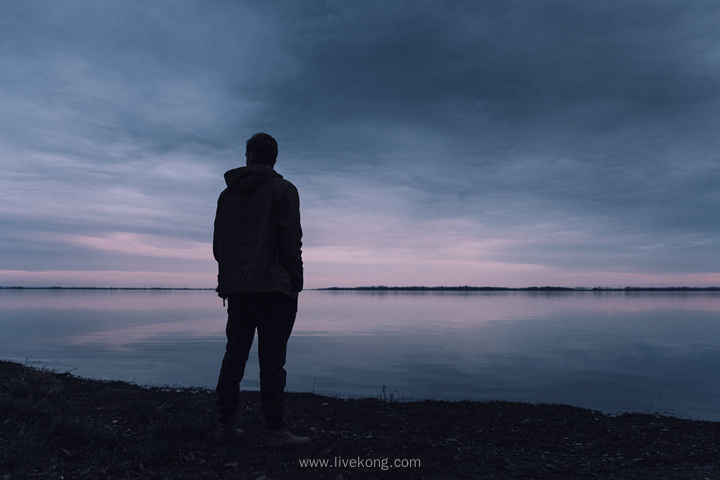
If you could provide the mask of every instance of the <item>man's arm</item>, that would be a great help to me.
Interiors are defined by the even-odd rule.
[[[302,234],[300,218],[299,196],[296,187],[288,182],[280,194],[278,208],[278,239],[281,264],[289,274],[291,283],[291,291],[296,292],[302,291],[303,287]]]

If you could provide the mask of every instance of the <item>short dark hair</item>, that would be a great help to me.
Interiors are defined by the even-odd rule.
[[[255,133],[246,143],[246,151],[252,153],[254,162],[271,166],[275,165],[278,153],[278,145],[276,140],[268,134],[260,132],[261,133]]]

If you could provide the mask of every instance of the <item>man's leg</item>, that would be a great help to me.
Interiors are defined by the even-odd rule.
[[[227,343],[216,390],[217,396],[216,404],[219,422],[223,424],[229,424],[234,422],[238,405],[239,391],[239,384],[243,377],[246,364],[252,344],[255,332],[255,321],[254,303],[250,295],[240,294],[231,294],[228,299],[228,319],[226,329]]]
[[[264,304],[262,317],[258,322],[258,350],[260,370],[261,390],[261,406],[266,420],[267,428],[271,430],[279,429],[284,427],[284,391],[286,384],[286,373],[285,368],[287,344],[293,328],[297,311],[297,300],[285,294],[277,292],[263,294]]]

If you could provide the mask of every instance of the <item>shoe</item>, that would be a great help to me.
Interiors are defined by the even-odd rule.
[[[278,447],[301,447],[310,445],[313,441],[308,437],[301,437],[293,434],[285,427],[273,430],[268,430],[266,439],[265,446],[273,448]]]
[[[241,439],[245,436],[245,432],[241,429],[236,427],[233,423],[219,423],[217,432],[215,438],[216,442],[221,443],[225,443],[235,441]]]

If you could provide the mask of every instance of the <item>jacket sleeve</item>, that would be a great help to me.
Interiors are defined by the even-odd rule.
[[[289,275],[291,284],[291,291],[296,292],[302,291],[303,287],[302,234],[300,218],[299,196],[296,188],[288,181],[286,187],[280,193],[277,200],[278,238],[280,262]]]
[[[216,261],[219,261],[218,250],[219,233],[218,229],[220,217],[220,213],[221,203],[223,199],[223,194],[221,194],[218,199],[216,209],[213,232],[213,244],[212,242],[213,250],[213,256]]]

